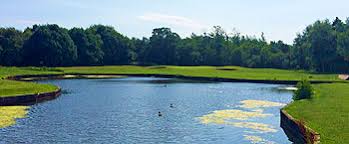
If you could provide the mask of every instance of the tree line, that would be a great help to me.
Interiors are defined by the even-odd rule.
[[[54,24],[39,25],[35,25],[22,31],[12,28],[0,28],[0,65],[7,66],[79,66],[102,65],[124,65],[128,64],[141,65],[212,65],[216,66],[225,65],[233,65],[249,67],[268,68],[299,69],[311,70],[318,72],[348,72],[349,64],[349,18],[344,22],[337,17],[333,22],[326,20],[318,21],[306,27],[306,29],[296,37],[292,45],[288,45],[281,41],[273,41],[267,42],[263,33],[259,38],[241,35],[239,33],[229,34],[220,27],[216,25],[211,32],[205,33],[198,35],[193,33],[190,37],[182,38],[176,33],[167,28],[157,28],[153,30],[151,38],[130,38],[118,32],[111,26],[99,25],[94,25],[86,29],[78,28],[66,29]]]

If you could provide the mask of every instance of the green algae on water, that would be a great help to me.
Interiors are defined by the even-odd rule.
[[[28,112],[27,109],[30,107],[26,106],[0,106],[0,128],[5,128],[14,125],[16,123],[16,119],[23,118],[25,118]]]

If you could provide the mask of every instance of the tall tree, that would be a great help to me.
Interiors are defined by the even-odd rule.
[[[144,38],[141,39],[135,38],[132,39],[132,42],[134,46],[133,48],[135,49],[132,50],[134,54],[132,55],[134,56],[133,60],[134,60],[139,64],[144,65],[142,64],[146,64],[146,53],[149,48],[150,48],[149,39],[144,37]]]
[[[342,33],[337,34],[337,46],[338,54],[343,57],[346,61],[349,61],[349,30],[346,31]]]
[[[224,61],[226,59],[227,43],[227,38],[228,38],[227,34],[223,28],[219,26],[215,26],[214,25],[213,30],[210,34],[212,42],[210,47],[214,49],[215,53],[217,55],[213,56],[217,58],[214,59],[216,59],[214,63],[213,61],[213,65],[221,65],[225,64]]]
[[[310,48],[313,68],[321,72],[332,71],[333,67],[333,62],[336,58],[337,54],[336,53],[336,34],[328,20],[324,20],[326,21],[318,21],[313,24],[309,29],[309,36],[311,45]]]
[[[12,66],[19,65],[21,64],[22,58],[22,47],[24,39],[23,38],[22,32],[13,28],[0,28],[0,65]]]
[[[70,30],[69,29],[69,34],[72,39],[77,47],[77,51],[78,55],[77,64],[80,65],[97,65],[102,63],[104,53],[103,52],[101,48],[103,42],[100,37],[99,35],[95,35],[91,33],[93,32],[87,31],[83,30],[85,29],[79,28],[74,28]]]
[[[177,43],[181,40],[178,34],[172,32],[171,29],[167,28],[159,28],[153,30],[152,35],[150,38],[150,47],[147,51],[147,58],[146,58],[148,62],[156,64],[166,64],[168,65],[175,64],[175,53],[177,45]]]
[[[337,16],[336,18],[332,24],[332,26],[334,29],[335,30],[338,32],[344,32],[345,30],[345,25]]]
[[[44,25],[38,26],[34,25],[33,28],[33,33],[31,37],[25,42],[24,47],[24,58],[26,62],[26,65],[41,66],[66,66],[73,65],[77,57],[77,50],[75,45],[68,33],[68,30],[61,28],[57,25]]]
[[[101,25],[94,25],[87,30],[90,31],[94,34],[100,36],[103,42],[102,49],[104,53],[103,64],[107,65],[124,64],[128,64],[130,61],[130,54],[129,49],[131,45],[130,40],[126,37],[117,32],[113,27]]]

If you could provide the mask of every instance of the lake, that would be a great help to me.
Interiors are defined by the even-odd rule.
[[[245,83],[211,82],[203,82],[169,78],[139,77],[129,77],[125,78],[105,79],[82,79],[52,80],[40,81],[40,83],[48,83],[60,86],[64,93],[57,99],[28,107],[26,118],[17,119],[14,125],[0,129],[0,143],[176,143],[180,144],[187,143],[213,144],[250,143],[290,143],[280,127],[279,109],[291,101],[292,92],[277,90],[284,85]],[[159,111],[162,116],[158,115]]]

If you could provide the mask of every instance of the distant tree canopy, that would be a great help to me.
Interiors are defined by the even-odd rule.
[[[73,41],[69,35],[68,30],[61,28],[57,25],[50,25],[38,26],[34,25],[32,30],[32,34],[28,40],[24,43],[23,50],[23,59],[24,57],[23,63],[24,65],[45,66],[68,66],[73,65],[77,57],[77,49]]]
[[[22,49],[24,38],[21,31],[19,31],[13,28],[0,28],[0,65],[20,65],[20,64],[22,60]]]
[[[91,27],[86,30],[91,31],[92,34],[99,36],[102,40],[103,41],[102,48],[104,55],[102,64],[106,65],[127,64],[130,62],[130,57],[129,53],[130,47],[130,40],[126,37],[117,32],[113,27],[100,25],[95,25]]]
[[[0,28],[0,65],[9,66],[54,66],[93,65],[121,65],[126,64],[149,65],[231,65],[250,67],[277,68],[292,69],[302,69],[320,72],[349,72],[349,19],[344,22],[337,17],[332,23],[328,20],[318,21],[308,26],[302,33],[298,34],[294,41],[293,45],[288,45],[281,41],[275,41],[267,42],[263,33],[260,38],[245,36],[238,34],[229,34],[218,26],[213,27],[212,31],[201,35],[193,34],[189,37],[183,38],[168,28],[158,28],[154,29],[150,38],[129,38],[119,33],[112,26],[94,25],[86,29],[80,28],[73,28],[69,30],[62,28],[57,25],[35,25],[31,28],[28,28],[22,32],[13,28]]]
[[[349,65],[348,60],[349,48],[349,34],[348,36],[349,28],[349,23],[344,23],[336,17],[336,20],[332,23],[329,22],[329,20],[321,21],[317,21],[313,24],[307,27],[303,33],[298,35],[294,42],[292,55],[294,59],[291,68],[310,69],[319,72],[348,72]]]
[[[103,59],[104,53],[102,50],[102,46],[103,42],[100,36],[98,35],[93,34],[91,30],[85,30],[81,28],[74,28],[70,30],[69,29],[69,34],[72,39],[74,42],[77,48],[78,58],[76,62],[76,64],[81,65],[96,65],[101,64],[103,63]]]
[[[172,31],[168,28],[157,28],[159,29],[154,29],[151,37],[150,38],[149,44],[149,48],[145,50],[146,58],[146,62],[154,64],[168,65],[172,65],[176,64],[176,58],[175,60],[176,55],[177,45],[179,43],[180,39],[179,35],[175,33],[171,32]]]

